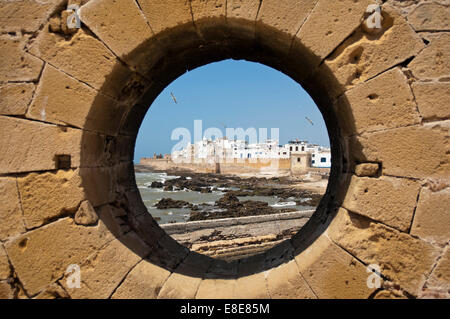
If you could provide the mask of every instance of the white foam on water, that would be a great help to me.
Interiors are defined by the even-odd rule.
[[[270,205],[272,207],[279,207],[294,206],[296,205],[296,202],[281,202],[277,203]]]

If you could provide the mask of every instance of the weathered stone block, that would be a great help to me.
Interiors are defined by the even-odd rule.
[[[203,279],[200,284],[195,299],[236,299],[236,279]]]
[[[439,260],[436,266],[431,274],[428,279],[424,289],[421,293],[420,297],[429,298],[443,298],[448,299],[450,296],[450,250],[447,248],[444,253]]]
[[[352,155],[357,162],[377,162],[382,163],[383,174],[388,175],[420,178],[435,177],[445,178],[450,176],[449,157],[447,144],[448,136],[448,123],[444,121],[432,123],[422,126],[415,126],[393,129],[377,132],[364,134],[360,136],[354,137],[350,140],[350,146],[352,150]]]
[[[99,219],[103,222],[111,233],[116,237],[120,237],[126,233],[130,230],[130,226],[122,221],[121,218],[127,215],[127,213],[124,209],[115,207],[111,205],[103,205],[97,208],[97,210]]]
[[[133,66],[139,65],[141,61],[140,54],[145,54],[145,52],[138,53],[133,51],[138,48],[141,44],[149,40],[153,34],[143,14],[140,10],[136,2],[132,0],[115,1],[107,0],[102,0],[98,1],[91,1],[84,5],[80,9],[80,15],[81,21],[87,25],[115,54]],[[153,55],[157,52],[152,50]],[[144,51],[149,49],[145,47]]]
[[[2,244],[0,244],[0,280],[5,280],[10,277],[11,273],[11,271],[7,255]]]
[[[12,299],[14,296],[14,291],[10,284],[6,281],[0,281],[0,299]]]
[[[269,43],[278,50],[287,56],[289,52],[293,39],[307,18],[313,8],[314,8],[318,0],[298,0],[294,1],[284,0],[282,1],[271,0],[262,2],[258,15],[256,26],[257,38],[264,43]],[[279,37],[281,33],[283,36]]]
[[[280,299],[289,298],[293,299],[298,298],[306,298],[311,299],[316,297],[314,293],[308,285],[300,272],[294,259],[275,268],[268,270],[265,274],[267,282],[267,285],[271,298]]]
[[[383,32],[375,35],[365,33],[360,27],[354,34],[343,42],[332,54],[319,69],[318,76],[322,76],[330,81],[329,92],[334,96],[338,96],[344,91],[381,73],[389,68],[402,62],[418,53],[425,46],[419,36],[415,33],[407,22],[388,3],[382,6],[382,14],[384,17],[382,24]]]
[[[80,81],[87,83],[94,88],[108,95],[116,98],[120,96],[121,91],[124,86],[126,81],[131,75],[132,71],[118,61],[116,57],[101,41],[86,33],[83,29],[79,29],[77,33],[69,39],[67,39],[60,35],[49,31],[48,28],[44,28],[30,46],[30,52],[35,55],[50,63],[54,66]]]
[[[189,25],[194,28],[190,6],[190,0],[138,0],[138,2],[151,27],[152,31],[157,34],[169,28],[170,28],[182,25]]]
[[[307,62],[312,63],[317,66],[321,60],[325,58],[346,38],[361,24],[364,12],[370,2],[369,0],[355,1],[348,0],[331,2],[324,0],[319,0],[307,20],[300,29],[296,37],[298,41],[312,52],[316,57],[315,59]]]
[[[13,31],[20,32],[20,31],[33,32],[37,31],[50,15],[62,2],[58,0],[45,1],[33,0],[19,0],[17,1],[2,1],[0,4],[0,29],[1,33]]]
[[[24,36],[22,37],[13,37],[7,34],[3,35],[0,35],[0,55],[2,58],[0,61],[0,82],[23,81],[35,81],[38,79],[43,66],[43,62],[37,58],[25,52],[25,43],[29,37]]]
[[[90,225],[94,224],[98,221],[98,217],[94,209],[90,203],[89,201],[84,201],[80,204],[79,208],[75,214],[74,219],[75,223],[81,225]]]
[[[58,170],[60,171],[40,174],[34,173],[18,178],[18,185],[22,206],[25,224],[28,229],[38,227],[58,217],[74,213],[80,203],[84,198],[84,193],[81,184],[81,179],[77,171],[70,170],[66,171]]]
[[[158,299],[193,299],[199,286],[202,279],[201,277],[195,277],[176,272],[172,273],[162,287],[158,295]]]
[[[349,185],[346,196],[343,203],[343,207],[352,212],[360,214],[379,221],[402,231],[408,231],[410,227],[420,187],[419,183],[407,179],[384,177],[377,178],[359,177],[353,176]]]
[[[0,114],[11,115],[24,115],[32,98],[34,90],[34,84],[30,83],[12,83],[0,86],[0,95],[2,98],[0,101]]]
[[[423,188],[420,193],[419,199],[416,210],[413,224],[411,230],[411,234],[429,241],[433,241],[443,244],[447,242],[450,236],[450,213],[449,209],[450,205],[450,189],[448,188],[438,191],[433,191],[427,188]]]
[[[104,95],[84,84],[70,77],[48,64],[44,69],[40,83],[36,91],[36,95],[29,109],[27,116],[38,120],[51,122],[64,125],[69,124],[77,127],[113,135],[117,134],[119,127],[125,108],[110,98]]]
[[[414,76],[419,79],[438,79],[443,78],[450,79],[450,33],[438,33],[427,36],[431,41],[427,46],[427,47],[420,52],[408,66],[411,70]]]
[[[295,257],[300,272],[303,276],[308,284],[318,298],[337,298],[341,299],[354,298],[366,298],[375,290],[367,287],[367,280],[368,274],[365,267],[356,259],[341,248],[336,245],[325,236],[323,235],[314,241],[312,245]]]
[[[57,221],[17,237],[7,243],[5,247],[11,263],[16,273],[24,288],[30,295],[34,295],[40,292],[47,286],[63,276],[68,266],[72,264],[81,264],[87,257],[113,239],[113,237],[102,223],[94,227],[77,226],[71,218],[64,218]]]
[[[162,286],[171,273],[165,269],[155,265],[146,260],[143,260],[135,267],[132,270],[127,276],[121,285],[120,285],[112,296],[113,299],[127,299],[131,298],[140,299],[151,299],[156,298]]]
[[[339,98],[336,104],[336,111],[341,119],[347,134],[356,134],[419,123],[420,119],[414,99],[406,77],[399,68],[395,68],[349,90]]]
[[[230,23],[229,19],[230,20],[234,20],[238,26],[236,19],[237,20],[244,20],[255,21],[258,11],[260,8],[260,0],[228,0],[227,3],[227,11],[226,9],[228,23]],[[235,22],[231,22],[232,25]]]
[[[122,237],[114,240],[105,247],[100,250],[95,252],[84,262],[80,264],[81,276],[81,288],[72,288],[68,287],[66,277],[59,281],[68,292],[72,298],[80,299],[81,298],[109,298],[116,288],[139,261],[149,252],[149,248],[133,233],[128,233]]]
[[[112,169],[108,167],[100,167],[96,168],[81,168],[79,172],[82,180],[81,184],[85,193],[85,198],[89,200],[94,207],[95,207],[112,202],[114,199],[114,182],[112,174]]]
[[[450,118],[450,108],[448,104],[450,100],[450,82],[416,82],[411,85],[413,90],[420,114],[425,120],[437,120]]]
[[[201,281],[211,262],[211,258],[194,252],[191,252],[186,258],[174,271],[163,285],[158,295],[159,299],[184,298],[193,299],[195,296]]]
[[[264,273],[259,273],[251,275],[237,278],[236,280],[235,297],[239,299],[266,299],[270,298],[267,286],[265,275]]]
[[[414,9],[408,14],[408,22],[412,24],[413,28],[417,31],[440,31],[438,30],[446,31],[450,29],[449,17],[450,15],[450,7],[447,2],[447,4],[432,2],[428,3],[423,3],[418,6]]]
[[[0,179],[0,200],[2,203],[0,210],[0,218],[2,222],[0,224],[0,240],[4,240],[8,238],[19,234],[24,232],[25,228],[23,220],[22,211],[17,185],[16,179],[14,178],[5,177]]]
[[[0,158],[0,173],[25,172],[43,170],[52,170],[57,168],[56,155],[67,155],[71,157],[71,167],[77,167],[80,163],[80,143],[82,134],[81,130],[69,128],[59,127],[55,125],[41,123],[22,119],[0,116],[0,126],[2,129],[2,138],[0,141],[0,151],[3,155]]]
[[[364,177],[364,176],[371,177],[375,176],[378,174],[380,166],[378,163],[363,163],[355,166],[355,173],[357,176]]]
[[[431,270],[440,252],[440,249],[426,242],[378,223],[373,222],[361,216],[349,213],[344,209],[340,209],[337,215],[329,227],[326,232],[331,239],[348,252],[366,264],[374,264],[380,266],[381,274],[395,283],[412,295],[416,295],[424,283],[427,275]]]
[[[58,284],[54,283],[50,285],[43,291],[36,296],[35,299],[66,299],[70,298],[69,294]]]
[[[192,15],[194,23],[202,38],[206,41],[216,41],[221,38],[225,38],[230,36],[229,30],[226,27],[226,0],[191,0]]]

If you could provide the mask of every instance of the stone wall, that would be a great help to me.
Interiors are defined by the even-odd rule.
[[[449,297],[449,184],[450,68],[449,1],[380,1],[382,20],[380,30],[367,27],[365,9],[376,0],[208,0],[69,0],[69,4],[80,4],[81,28],[67,28],[67,1],[18,0],[0,2],[0,201],[0,296],[4,298],[193,298],[216,297],[255,298],[322,298]],[[322,112],[330,137],[333,161],[328,189],[318,209],[298,234],[258,256],[227,263],[187,250],[165,233],[146,211],[135,185],[132,160],[136,134],[149,105],[170,82],[191,68],[228,58],[261,62],[291,76],[307,90]],[[378,265],[383,282],[379,288],[367,286],[367,265]],[[70,286],[68,267],[75,264],[81,268],[81,289]]]
[[[234,174],[248,174],[269,173],[288,174],[291,168],[290,159],[230,159],[222,161],[219,163],[214,163],[214,161],[204,159],[200,159],[190,162],[174,162],[168,159],[141,158],[139,164],[147,166],[152,169],[159,170],[181,169],[188,170],[198,173],[211,173]]]

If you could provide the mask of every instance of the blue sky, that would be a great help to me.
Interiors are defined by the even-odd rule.
[[[174,81],[164,89],[151,106],[140,128],[135,149],[135,162],[138,162],[140,157],[150,157],[155,153],[170,153],[173,146],[180,140],[171,140],[172,131],[178,127],[184,127],[191,131],[192,143],[194,136],[194,120],[202,120],[203,131],[210,127],[217,127],[225,134],[224,126],[231,128],[267,128],[270,139],[270,128],[279,128],[279,134],[280,144],[286,144],[289,140],[297,138],[329,147],[329,141],[324,121],[317,107],[306,91],[297,83],[279,71],[258,63],[244,61],[226,60],[220,62],[212,63],[186,73]],[[175,104],[171,96],[171,91],[179,102]],[[311,125],[305,117],[309,118],[315,124]]]

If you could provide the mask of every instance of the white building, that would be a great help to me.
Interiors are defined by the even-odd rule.
[[[284,145],[279,145],[278,140],[268,139],[262,143],[254,143],[250,144],[246,141],[242,140],[230,140],[226,137],[213,140],[205,138],[192,144],[188,144],[186,148],[172,153],[172,159],[175,161],[179,160],[188,161],[198,159],[209,159],[213,161],[227,159],[288,159],[294,154],[307,153],[311,153],[311,167],[331,167],[331,156],[330,149],[314,144],[310,144],[306,141],[289,141],[289,143]]]

